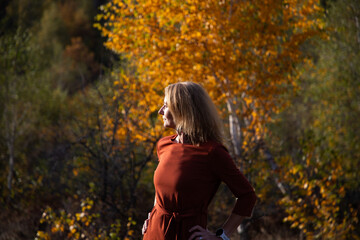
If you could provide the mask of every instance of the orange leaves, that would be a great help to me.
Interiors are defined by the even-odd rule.
[[[116,74],[117,81],[115,81],[113,86],[115,95],[112,100],[119,104],[118,114],[120,115],[116,137],[121,142],[131,142],[135,144],[139,144],[148,141],[155,141],[162,134],[162,129],[160,124],[154,124],[161,118],[158,118],[157,113],[159,106],[163,103],[163,98],[155,91],[160,88],[155,84],[141,84],[141,80],[138,79],[130,74],[125,74],[125,72],[121,72]],[[110,118],[109,121],[113,121]]]
[[[346,212],[340,212],[340,203],[345,196],[345,187],[342,182],[344,172],[340,164],[338,164],[334,158],[328,165],[322,161],[316,160],[317,156],[310,149],[307,155],[301,163],[295,164],[289,159],[285,160],[287,164],[282,165],[287,167],[282,172],[283,180],[288,183],[291,190],[291,194],[284,197],[279,201],[280,205],[284,206],[288,215],[284,220],[292,223],[291,227],[295,227],[300,229],[308,239],[318,238],[333,239],[344,239],[351,238],[357,219],[355,210],[348,206]],[[343,215],[340,220],[339,222],[339,215]]]
[[[126,55],[137,73],[136,78],[139,89],[145,89],[138,106],[150,105],[141,109],[147,114],[159,106],[163,87],[177,81],[193,81],[202,83],[219,106],[225,106],[226,100],[235,101],[233,110],[241,121],[242,136],[249,142],[255,139],[254,134],[262,134],[266,131],[264,125],[271,119],[271,115],[279,111],[285,104],[280,95],[295,82],[294,66],[302,60],[298,45],[317,32],[316,17],[318,1],[310,0],[291,0],[285,2],[276,0],[256,1],[218,1],[195,1],[141,0],[137,1],[127,1],[123,4],[118,1],[113,1],[106,5],[100,18],[108,21],[102,26],[98,26],[104,35],[108,37],[107,46],[115,51]],[[228,117],[232,113],[227,109],[221,109],[224,117]],[[150,96],[156,101],[148,101],[146,96]]]

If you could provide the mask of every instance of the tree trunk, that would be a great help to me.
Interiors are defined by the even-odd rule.
[[[13,106],[5,106],[5,112],[4,110],[5,120],[5,137],[7,145],[9,157],[9,166],[7,180],[7,187],[9,190],[9,195],[11,198],[12,188],[12,184],[14,169],[14,148],[16,128],[17,122],[16,123],[15,112],[15,107]]]
[[[12,183],[14,168],[14,135],[15,129],[14,131],[14,126],[10,126],[13,128],[9,129],[9,131],[7,141],[8,150],[9,156],[9,168],[7,180],[7,186],[9,190],[11,197],[12,187]]]
[[[241,156],[241,145],[242,147],[241,138],[241,127],[239,119],[236,114],[235,108],[232,102],[232,98],[228,98],[226,104],[227,102],[227,107],[229,114],[229,124],[231,139],[234,149],[235,157],[238,158]]]

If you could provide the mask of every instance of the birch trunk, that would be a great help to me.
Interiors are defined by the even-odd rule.
[[[241,127],[239,119],[237,115],[236,114],[235,108],[232,102],[232,98],[228,98],[227,103],[227,107],[229,114],[229,124],[231,140],[234,148],[234,152],[237,159],[238,158],[240,157],[242,152],[241,151],[242,142],[241,141]]]

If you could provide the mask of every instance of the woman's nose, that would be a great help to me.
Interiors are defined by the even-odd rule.
[[[158,114],[163,115],[164,114],[163,110],[164,106],[163,106],[159,109]]]

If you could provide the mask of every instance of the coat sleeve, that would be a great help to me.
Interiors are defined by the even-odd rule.
[[[253,188],[249,182],[237,167],[225,147],[221,145],[217,145],[212,149],[211,156],[211,167],[214,174],[222,181],[226,184],[235,196],[237,200],[232,212],[241,216],[245,216],[250,217],[256,202],[257,197]]]

